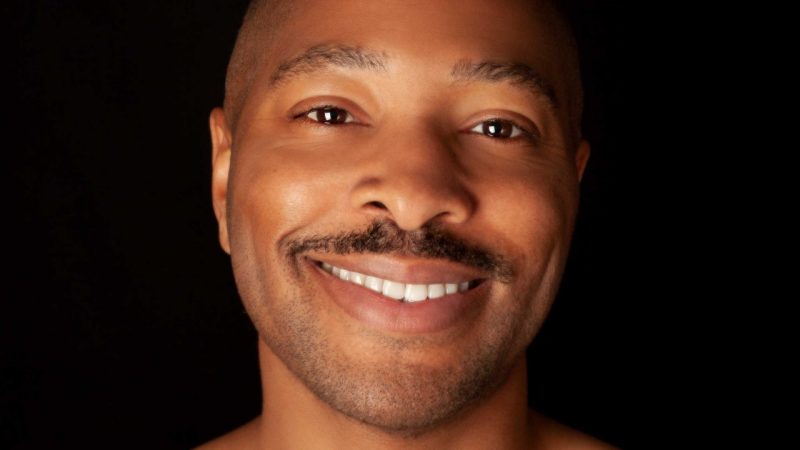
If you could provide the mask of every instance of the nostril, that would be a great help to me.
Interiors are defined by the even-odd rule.
[[[377,201],[372,201],[367,203],[366,202],[365,206],[384,210],[388,210],[388,209],[384,203]]]

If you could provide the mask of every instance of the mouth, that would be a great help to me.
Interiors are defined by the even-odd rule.
[[[320,259],[309,256],[305,258],[313,276],[335,304],[350,317],[370,328],[387,332],[406,334],[435,333],[461,326],[466,326],[480,313],[491,291],[488,276],[475,269],[450,261],[422,259],[410,259],[374,254],[353,255],[320,255]]]
[[[434,300],[454,294],[466,292],[479,286],[484,280],[480,278],[456,281],[444,281],[432,283],[408,283],[382,278],[375,275],[348,270],[322,261],[315,261],[316,265],[326,272],[343,281],[367,288],[385,297],[399,302],[412,303]]]

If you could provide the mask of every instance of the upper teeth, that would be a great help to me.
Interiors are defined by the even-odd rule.
[[[415,302],[442,297],[445,295],[468,290],[471,286],[469,281],[453,283],[414,284],[382,279],[377,277],[347,270],[322,262],[321,266],[324,270],[341,279],[370,289],[392,299],[409,302]]]

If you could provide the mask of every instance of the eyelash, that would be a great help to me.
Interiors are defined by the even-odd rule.
[[[477,134],[505,143],[514,142],[519,139],[523,139],[532,141],[536,140],[537,136],[518,124],[511,120],[496,117],[492,117],[479,122],[469,129],[470,133]],[[314,125],[326,127],[339,125],[343,125],[356,123],[351,113],[345,109],[329,104],[315,106],[295,116],[292,118],[306,121],[310,121]],[[488,122],[499,122],[512,126],[511,135],[506,137],[498,137],[488,136],[480,132],[474,132],[475,129],[484,127]],[[322,110],[335,110],[347,114],[347,120],[344,122],[331,124],[312,119],[308,116],[316,112],[318,113]]]
[[[294,116],[293,118],[313,122],[321,126],[331,126],[335,124],[327,124],[310,118],[309,115],[314,112],[328,109],[333,110],[342,111],[347,114],[348,118],[353,120],[344,122],[338,125],[349,123],[354,123],[354,119],[351,113],[345,109],[334,105],[327,104],[323,105],[319,105],[311,108],[301,113]]]

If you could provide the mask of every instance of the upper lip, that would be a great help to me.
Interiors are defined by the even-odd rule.
[[[306,255],[309,259],[319,262],[324,262],[346,270],[398,282],[412,284],[453,283],[488,278],[487,274],[477,269],[454,262],[440,259],[429,259],[381,254],[360,253],[341,255],[336,254]]]

